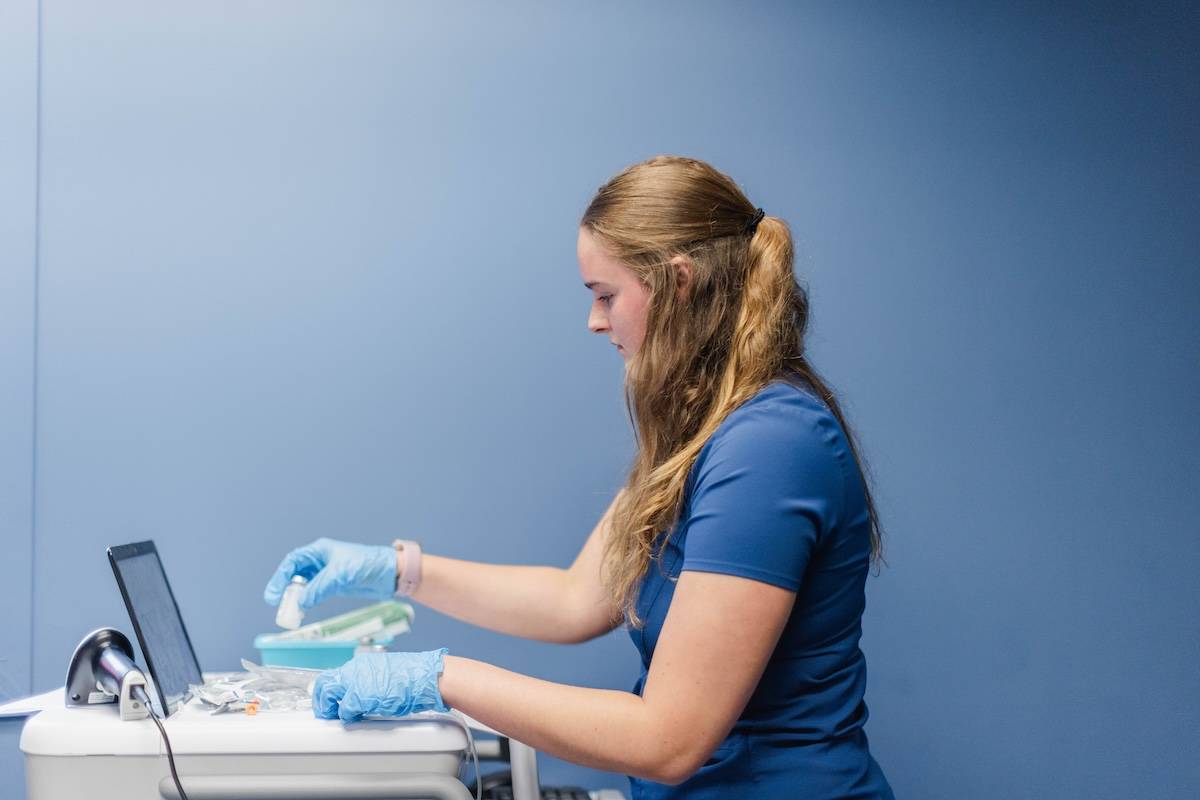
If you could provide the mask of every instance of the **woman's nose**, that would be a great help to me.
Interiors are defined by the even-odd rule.
[[[608,329],[607,320],[605,316],[597,309],[594,308],[590,311],[587,323],[588,329],[594,333],[603,333]]]

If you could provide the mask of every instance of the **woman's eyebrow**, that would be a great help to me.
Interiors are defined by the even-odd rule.
[[[589,282],[585,282],[585,287],[589,289],[593,289],[598,286],[602,286],[608,289],[608,284],[601,281],[593,281]]]

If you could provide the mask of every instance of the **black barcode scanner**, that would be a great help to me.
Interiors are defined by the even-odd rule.
[[[146,703],[146,677],[134,662],[132,645],[125,635],[113,628],[102,628],[89,633],[76,648],[70,662],[66,680],[66,706],[83,706],[117,702],[121,720],[137,720],[146,718],[150,711]]]

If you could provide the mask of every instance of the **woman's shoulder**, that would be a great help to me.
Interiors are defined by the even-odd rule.
[[[831,519],[846,500],[848,481],[853,474],[852,461],[840,426],[832,411],[809,386],[778,379],[767,384],[739,407],[729,413],[698,454],[687,488],[689,498],[737,496],[743,502],[766,507],[779,507],[779,499],[788,503],[811,502],[831,510],[828,515]]]
[[[842,435],[841,428],[832,412],[810,386],[797,380],[781,378],[771,381],[744,403],[728,414],[714,433],[711,441],[714,445],[732,438],[764,439],[781,445],[823,442],[831,445]]]
[[[688,492],[700,485],[723,481],[735,476],[774,476],[780,480],[799,480],[826,485],[831,491],[842,483],[850,472],[851,459],[843,432],[834,415],[809,387],[785,380],[776,380],[767,384],[748,400],[728,414],[699,452],[689,475]]]

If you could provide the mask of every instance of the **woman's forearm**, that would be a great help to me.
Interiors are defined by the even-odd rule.
[[[422,579],[412,599],[455,618],[496,631],[526,638],[558,643],[582,642],[611,630],[622,618],[599,579],[604,541],[618,498],[618,494],[594,528],[570,569],[542,566],[496,565],[428,555],[422,558]],[[397,573],[403,568],[403,554],[397,553]]]
[[[668,783],[678,782],[692,770],[690,748],[687,742],[673,742],[666,728],[640,696],[628,692],[570,686],[537,679],[471,659],[447,655],[439,685],[443,699],[451,707],[535,749],[580,765]]]
[[[578,618],[574,611],[570,580],[566,570],[547,566],[496,565],[428,555],[422,558],[422,577],[420,585],[411,597],[416,601],[455,618],[502,633],[543,641],[565,643],[579,641]]]

